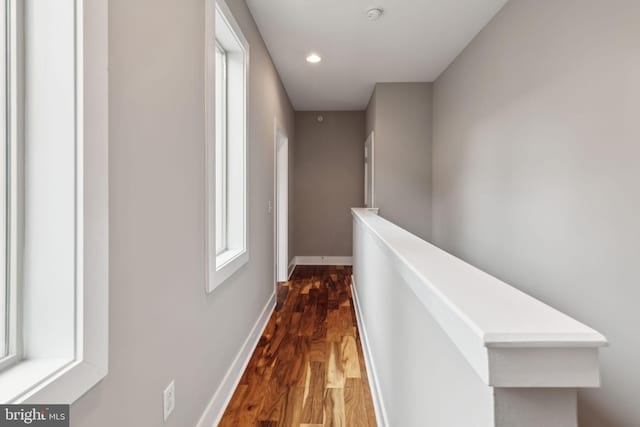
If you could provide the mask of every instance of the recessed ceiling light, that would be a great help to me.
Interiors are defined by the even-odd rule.
[[[313,64],[318,63],[322,61],[322,59],[318,54],[314,53],[312,53],[306,57],[306,61]]]

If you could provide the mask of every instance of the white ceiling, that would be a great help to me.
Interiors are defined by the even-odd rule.
[[[411,82],[434,81],[508,0],[246,0],[260,30],[287,91],[296,110],[361,110],[365,108],[376,82]],[[366,17],[366,11],[373,6],[386,10],[379,22],[369,22]],[[324,58],[320,64],[310,65],[304,60],[310,52],[317,52]]]

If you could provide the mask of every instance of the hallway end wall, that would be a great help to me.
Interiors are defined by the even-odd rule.
[[[352,253],[352,227],[351,208],[364,206],[364,167],[365,115],[364,111],[333,111],[331,112],[296,112],[295,117],[296,142],[294,168],[294,237],[296,256],[311,256],[351,257]],[[322,122],[318,121],[318,116],[322,116]]]

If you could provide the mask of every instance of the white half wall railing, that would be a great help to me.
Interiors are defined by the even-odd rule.
[[[607,343],[605,337],[581,323],[408,232],[367,209],[353,208],[353,293],[378,422],[382,426],[476,427],[491,426],[507,427],[577,426],[577,388],[599,386],[598,350]]]

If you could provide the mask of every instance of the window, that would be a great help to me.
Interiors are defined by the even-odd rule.
[[[8,328],[10,311],[8,306],[9,286],[6,277],[6,232],[7,228],[6,207],[7,190],[6,192],[8,167],[7,166],[7,146],[8,142],[6,120],[7,89],[6,86],[7,66],[6,49],[6,33],[7,29],[6,14],[6,5],[2,4],[0,8],[0,119],[0,131],[2,140],[0,150],[0,258],[0,276],[2,283],[0,286],[0,367],[5,357],[8,355],[8,341],[9,335]]]
[[[207,290],[211,291],[223,282],[248,262],[247,210],[246,189],[247,177],[246,156],[248,88],[249,46],[225,2],[209,0],[208,4],[207,39],[208,54],[207,87],[207,188],[208,254],[208,277]]]
[[[0,180],[0,403],[71,403],[104,377],[107,371],[108,281],[108,96],[107,1],[61,0],[54,2],[28,2],[28,8],[23,0],[0,0]]]
[[[19,91],[17,41],[19,15],[15,10],[15,5],[8,1],[2,1],[0,8],[0,128],[1,135],[0,160],[0,275],[2,282],[0,289],[0,370],[6,369],[21,358],[20,331],[17,326],[18,315],[17,280],[16,268],[18,264],[16,238],[18,226],[16,217],[18,200],[17,195],[17,143],[20,130],[17,125],[19,108],[23,103]]]
[[[226,72],[227,72],[226,53],[220,45],[216,43],[215,68],[215,127],[216,131],[215,140],[215,158],[216,196],[215,200],[216,204],[216,211],[215,215],[216,227],[216,256],[220,255],[227,250],[227,203],[226,179],[227,159],[226,155],[228,142],[226,136],[227,85]]]

